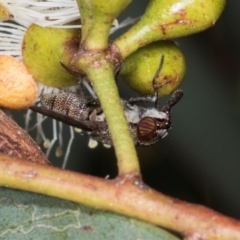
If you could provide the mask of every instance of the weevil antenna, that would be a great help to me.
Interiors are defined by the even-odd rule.
[[[176,90],[173,94],[173,96],[172,97],[162,109],[162,111],[166,113],[170,116],[171,114],[171,109],[175,104],[179,102],[179,101],[183,96],[183,91],[181,90]]]
[[[174,106],[178,101],[179,103],[179,101],[183,96],[183,91],[181,90],[176,90],[173,95],[172,97],[167,103],[170,107]]]

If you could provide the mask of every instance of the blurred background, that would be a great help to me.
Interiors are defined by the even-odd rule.
[[[184,92],[184,97],[173,110],[173,128],[167,137],[151,148],[137,148],[144,181],[153,188],[164,193],[180,199],[205,205],[227,215],[240,219],[240,98],[240,19],[239,15],[240,1],[228,0],[224,12],[213,28],[201,33],[175,40],[186,57],[187,70],[184,82],[180,87]],[[97,176],[114,178],[117,173],[116,161],[113,149],[106,149],[100,145],[94,149],[88,148],[88,139],[76,133],[66,168],[72,170]],[[128,16],[136,17],[142,14],[148,2],[147,0],[135,0],[119,18],[119,23]],[[126,98],[138,95],[120,80],[119,83],[121,96]],[[62,166],[63,158],[56,158],[53,150],[49,157],[55,166]],[[69,140],[69,128],[64,126],[64,148]],[[46,127],[45,132],[52,132],[52,126],[50,120]],[[110,37],[114,39],[127,28],[118,31]],[[168,98],[164,98],[160,102],[164,105]],[[23,122],[22,114],[18,121]]]

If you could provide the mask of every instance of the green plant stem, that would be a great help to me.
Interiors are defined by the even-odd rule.
[[[85,49],[94,50],[105,50],[108,46],[108,38],[111,26],[114,20],[126,7],[130,2],[132,0],[125,0],[105,1],[93,0],[89,1],[83,0],[77,0],[79,8],[81,14],[82,24],[83,37],[80,43],[85,45]]]
[[[137,156],[133,141],[130,134],[129,129],[117,89],[113,72],[113,63],[111,63],[112,56],[108,52],[108,37],[110,28],[115,17],[129,4],[130,0],[120,0],[105,2],[94,0],[89,1],[83,0],[77,0],[83,23],[82,27],[83,35],[78,52],[73,59],[72,64],[79,70],[84,71],[87,75],[90,82],[91,82],[100,102],[106,118],[111,135],[117,158],[119,173],[120,175],[128,173],[140,176],[140,170]],[[91,24],[87,24],[88,18],[91,22]],[[89,6],[90,10],[85,10]]]
[[[81,44],[84,44],[86,49],[92,49],[96,50],[99,49],[99,50],[106,49],[108,45],[108,37],[111,26],[113,21],[112,18],[107,15],[105,15],[95,11],[94,6],[93,6],[91,1],[81,0],[77,0],[81,16],[82,26],[82,32],[83,36],[81,40]]]
[[[100,102],[106,118],[111,134],[112,139],[116,154],[119,172],[120,176],[122,174],[129,173],[133,174],[140,175],[140,170],[137,156],[135,148],[129,129],[120,99],[113,72],[113,68],[111,64],[105,59],[105,53],[98,53],[94,52],[90,58],[88,53],[85,59],[83,54],[76,63],[76,66],[84,71],[87,75],[90,81],[91,82]]]
[[[88,0],[77,0],[78,7],[81,14],[81,23],[82,27],[81,32],[81,42],[85,42],[86,39],[91,29],[92,23],[93,25],[93,21],[92,14],[93,14],[92,5],[90,1]]]
[[[184,235],[185,239],[234,240],[240,239],[240,222],[236,220],[229,218],[211,210],[201,206],[187,203],[168,197],[155,191],[130,175],[126,175],[113,180],[102,179],[73,172],[59,169],[54,167],[42,165],[14,158],[6,155],[0,154],[0,185],[29,191],[57,197],[81,203],[93,207],[112,211],[149,222],[178,232]]]

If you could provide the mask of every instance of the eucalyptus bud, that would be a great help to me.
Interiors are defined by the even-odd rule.
[[[33,76],[35,80],[47,86],[54,87],[65,87],[77,84],[76,78],[71,75],[60,63],[69,63],[74,51],[78,49],[80,38],[80,31],[77,29],[65,29],[45,27],[41,27],[33,24],[28,29],[24,37],[22,48],[23,61],[28,70]]]
[[[127,32],[119,37],[114,43],[118,48],[123,58],[125,58],[139,48],[144,46],[154,41],[163,40],[184,36],[204,30],[214,25],[222,12],[225,4],[225,0],[217,0],[213,1],[205,0],[164,0],[151,0],[144,14],[138,23],[137,23]]]
[[[164,55],[164,62],[156,81],[158,86],[163,86],[159,88],[159,96],[163,96],[168,95],[178,87],[182,81],[185,74],[185,60],[183,54],[175,43],[171,41],[159,41],[150,44],[138,50],[128,57],[123,63],[122,68],[120,74],[128,85],[141,95],[153,95],[153,87],[152,83],[155,75],[159,66],[162,55]]]

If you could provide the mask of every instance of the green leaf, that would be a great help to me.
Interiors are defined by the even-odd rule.
[[[9,240],[16,239],[21,240],[36,239],[40,240],[45,239],[61,239],[102,240],[129,240],[150,240],[154,239],[159,240],[177,240],[177,238],[168,232],[150,224],[108,212],[86,207],[80,204],[59,199],[38,194],[26,192],[5,188],[0,188],[0,198],[1,202],[0,207],[0,239]]]

